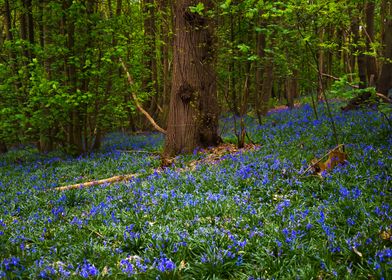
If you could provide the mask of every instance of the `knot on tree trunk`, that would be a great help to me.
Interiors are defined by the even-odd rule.
[[[184,104],[188,104],[192,99],[195,91],[193,87],[187,83],[185,83],[181,85],[178,91],[178,95],[181,99]]]
[[[185,22],[194,27],[200,27],[205,25],[206,24],[206,20],[203,16],[196,13],[192,12],[186,8],[184,12],[184,16]]]

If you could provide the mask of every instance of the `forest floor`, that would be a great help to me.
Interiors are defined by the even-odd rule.
[[[314,158],[320,158],[336,146],[328,117],[322,104],[318,108],[319,118],[315,119],[312,108],[306,104],[292,110],[281,108],[270,113],[260,126],[254,118],[246,117],[247,132],[255,143],[241,150],[231,144],[176,157],[172,167],[161,169],[158,152],[162,149],[163,137],[158,133],[135,135],[113,133],[107,136],[100,152],[77,158],[66,157],[61,152],[40,156],[34,149],[27,147],[13,150],[0,159],[0,278],[63,279],[72,278],[126,279],[131,276],[137,279],[315,279],[387,279],[392,277],[392,183],[391,129],[379,112],[366,110],[341,112],[337,103],[332,106],[340,144],[344,144],[348,158],[344,164],[316,175],[310,170],[306,171]],[[57,187],[113,177],[127,174],[139,174],[122,181],[57,192]],[[236,143],[235,128],[232,115],[221,118],[222,136],[226,143]]]

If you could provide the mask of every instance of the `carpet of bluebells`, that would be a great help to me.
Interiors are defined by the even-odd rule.
[[[223,155],[219,163],[212,164],[200,163],[193,169],[168,168],[161,172],[154,172],[161,162],[155,152],[162,150],[163,138],[161,134],[129,135],[114,133],[107,136],[101,152],[77,158],[66,157],[59,152],[40,156],[32,147],[19,147],[4,155],[0,161],[0,279],[128,279],[392,279],[392,182],[392,137],[391,128],[379,112],[367,110],[341,112],[337,103],[333,107],[334,121],[338,131],[340,144],[344,142],[349,162],[319,177],[304,172],[313,158],[322,156],[335,146],[330,122],[322,104],[318,109],[319,118],[315,119],[312,107],[305,105],[293,110],[281,110],[270,114],[261,125],[250,117],[246,119],[248,134],[253,141],[261,145],[259,149]],[[129,181],[61,192],[52,190],[54,187],[133,173],[142,175]],[[227,141],[235,140],[233,118],[228,116],[221,120],[222,136]],[[186,166],[189,162],[207,156],[196,152],[192,155],[178,156],[175,161],[177,166]]]

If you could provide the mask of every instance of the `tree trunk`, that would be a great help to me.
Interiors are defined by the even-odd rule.
[[[32,0],[25,0],[25,5],[27,9],[27,17],[28,35],[29,43],[31,44],[30,49],[30,57],[34,56],[33,55],[33,50],[32,48],[35,42],[34,29],[34,22],[32,10]]]
[[[9,40],[12,44],[14,40],[12,30],[12,20],[10,7],[9,2],[9,0],[5,0],[5,18],[6,36],[7,40]],[[11,59],[10,63],[13,75],[14,74],[16,73],[16,55],[14,51],[12,50],[10,50],[10,59]],[[20,86],[16,85],[16,90],[19,88],[19,87]],[[17,85],[18,83],[18,82],[16,83]]]
[[[5,142],[1,141],[0,142],[0,154],[3,154],[7,152],[8,150],[6,145]]]
[[[381,73],[377,83],[377,91],[385,95],[389,95],[392,94],[392,5],[391,1],[384,0],[384,4],[386,8],[386,15],[385,19],[383,23],[383,31],[384,29],[383,40],[384,44],[383,55],[385,60],[382,66]]]
[[[165,0],[160,0],[158,5],[161,16],[161,35],[163,40],[163,44],[161,44],[161,62],[162,68],[161,87],[160,91],[162,91],[161,99],[162,115],[161,119],[162,123],[167,123],[168,114],[169,110],[170,96],[171,83],[170,76],[170,60],[171,48],[173,44],[173,39],[171,35],[172,25],[172,18],[171,5]]]
[[[258,61],[256,65],[255,80],[255,103],[254,105],[258,119],[258,120],[261,125],[261,112],[260,108],[261,102],[263,82],[263,71],[261,63]],[[265,55],[265,51],[264,50],[266,46],[266,36],[262,32],[258,32],[256,42],[256,52],[258,56],[259,60],[263,59]],[[263,22],[259,25],[263,26]]]
[[[238,115],[239,114],[237,98],[236,84],[237,84],[235,73],[235,61],[233,57],[230,58],[229,69],[229,73],[230,77],[229,82],[229,92],[231,92],[231,101],[232,111],[234,115]],[[234,15],[230,13],[230,42],[232,46],[232,53],[234,54],[236,50],[235,49],[235,42],[234,44],[235,39],[234,20]]]
[[[366,40],[366,48],[367,52],[371,52],[372,50],[371,44],[374,43],[375,37],[374,22],[375,2],[369,0],[366,4],[365,8],[366,24],[365,32]],[[377,81],[378,76],[377,75],[377,70],[375,57],[367,54],[366,58],[366,62],[367,72],[366,70],[367,77],[367,81],[369,86],[374,86],[374,82]]]
[[[286,88],[287,104],[290,109],[294,108],[294,100],[297,96],[298,98],[298,70],[294,70],[292,75],[288,76],[286,79],[285,84]]]
[[[324,67],[325,69],[324,60],[324,51],[321,46],[318,51],[318,64],[317,68],[318,72],[318,77],[317,96],[318,100],[322,100],[324,96],[323,97],[324,87],[322,73],[324,73]],[[325,31],[324,28],[320,28],[318,36],[319,36],[320,43],[323,43],[324,39],[324,35]]]
[[[150,108],[149,110],[151,115],[154,116],[157,109],[157,96],[158,92],[157,75],[156,46],[155,41],[156,43],[155,37],[156,33],[155,22],[155,5],[154,0],[143,0],[142,2],[144,18],[144,41],[145,45],[144,56],[144,63],[146,72],[147,72],[143,80],[143,89],[144,91],[152,94],[150,101]]]
[[[360,32],[359,34],[360,28],[360,20],[358,15],[353,17],[351,24],[351,29],[354,37],[353,42],[356,47],[355,46],[354,52],[358,53],[357,57],[356,57],[358,69],[358,76],[360,81],[359,86],[362,89],[367,87],[366,72],[366,58],[364,54],[364,50],[361,46],[360,41]],[[359,3],[358,8],[361,13],[362,9],[363,11],[362,4],[360,4]],[[354,67],[355,65],[355,59],[354,61]]]
[[[271,96],[273,88],[274,82],[274,77],[273,72],[274,70],[273,59],[270,57],[266,59],[263,78],[263,85],[261,99],[261,105],[260,112],[263,116],[267,115],[269,108],[269,103]]]
[[[27,0],[22,0],[23,10],[20,16],[20,35],[21,39],[25,41],[24,43],[25,45],[28,40],[28,36],[29,38],[28,31],[28,16],[29,18],[28,5]],[[31,54],[28,47],[27,49],[26,45],[23,46],[23,52],[25,57],[30,59],[31,58]],[[27,62],[24,63],[27,65]]]
[[[213,22],[207,17],[190,11],[189,7],[197,4],[198,1],[184,0],[178,0],[175,6],[175,34],[174,45],[174,59],[171,98],[167,132],[164,153],[164,157],[170,157],[180,153],[187,153],[191,152],[198,146],[212,146],[217,145],[220,139],[217,132],[218,126],[218,108],[216,90],[216,75],[213,66],[215,61],[214,38],[214,29]],[[203,3],[207,11],[211,9],[214,1],[204,0],[199,2]]]

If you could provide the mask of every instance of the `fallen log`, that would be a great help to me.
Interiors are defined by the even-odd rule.
[[[58,191],[62,191],[74,189],[86,188],[88,187],[100,185],[107,183],[107,184],[114,183],[135,178],[139,176],[139,174],[130,174],[126,175],[121,175],[99,180],[87,182],[85,183],[81,183],[70,185],[58,187],[51,189],[52,190]]]
[[[189,162],[187,167],[175,169],[179,172],[190,171],[194,170],[197,164],[205,163],[206,164],[214,164],[219,162],[224,155],[229,154],[234,154],[239,152],[243,152],[249,150],[255,150],[259,148],[259,145],[249,144],[245,145],[245,147],[241,149],[237,149],[235,145],[231,144],[223,144],[217,147],[201,150],[209,155],[206,158]],[[139,173],[124,175],[120,175],[112,177],[105,179],[92,181],[88,182],[69,185],[48,189],[47,191],[51,190],[58,191],[65,191],[67,190],[85,188],[105,184],[109,184],[127,180],[133,179],[142,175],[146,175],[162,171],[162,167],[157,167],[159,168],[154,169],[149,173]],[[165,159],[171,162],[163,167],[168,167],[173,165],[175,160],[173,159]]]

